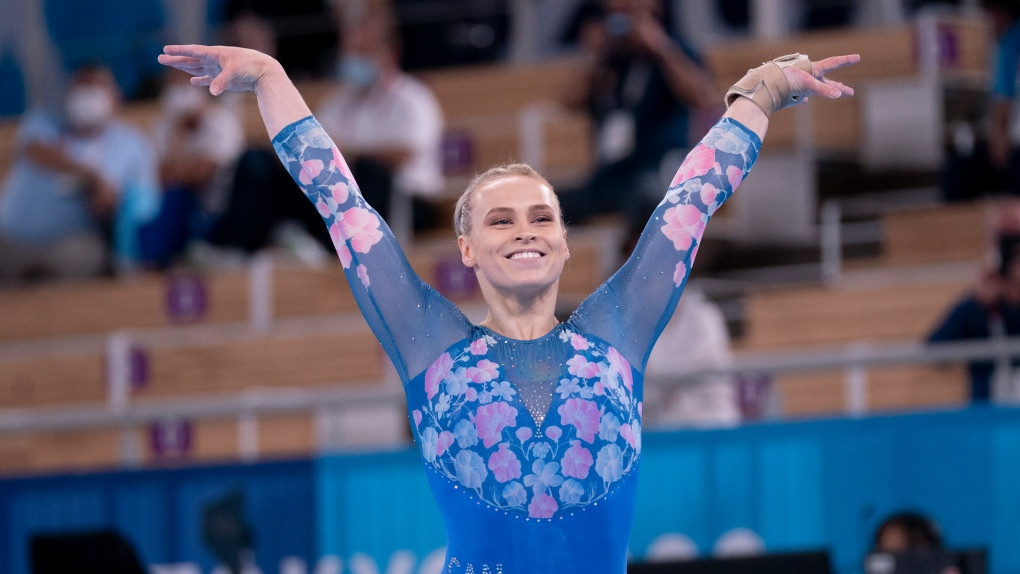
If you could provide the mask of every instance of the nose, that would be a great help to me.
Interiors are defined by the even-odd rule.
[[[529,241],[534,240],[537,236],[535,232],[528,227],[523,227],[518,230],[516,235],[516,239],[522,241]]]

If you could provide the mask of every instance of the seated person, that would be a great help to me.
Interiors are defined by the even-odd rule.
[[[119,263],[129,264],[137,254],[136,227],[155,212],[158,184],[152,145],[141,132],[117,118],[120,94],[112,73],[104,66],[88,64],[75,72],[65,96],[63,110],[57,113],[41,110],[30,111],[23,120],[19,132],[13,165],[0,193],[0,283],[14,285],[41,278],[67,279],[99,276],[110,268],[109,238],[115,241]]]
[[[349,24],[343,36],[343,50],[339,64],[341,87],[318,107],[316,115],[327,132],[345,152],[345,156],[369,203],[379,210],[396,229],[402,223],[391,219],[395,194],[406,194],[414,198],[414,228],[419,229],[430,226],[432,215],[428,202],[422,200],[440,192],[443,185],[440,148],[443,129],[442,112],[432,91],[424,83],[399,69],[397,41],[394,28],[384,15],[373,15]]]
[[[224,209],[235,165],[245,146],[245,134],[233,102],[213,99],[209,94],[193,88],[187,81],[188,75],[174,71],[169,77],[161,99],[161,113],[154,130],[163,194],[161,209],[157,218],[142,228],[143,251],[148,262],[158,268],[165,268],[195,240],[205,238],[213,222]]]
[[[928,337],[928,342],[941,342],[990,339],[994,337],[1020,337],[1020,245],[1020,201],[1012,200],[1003,204],[1000,208],[996,224],[998,268],[985,270],[971,291],[958,300],[934,328]],[[971,400],[975,402],[986,402],[994,398],[1004,398],[1014,394],[1010,388],[1012,381],[1003,379],[1004,384],[994,385],[997,374],[995,362],[989,359],[970,362],[969,367],[971,387]]]

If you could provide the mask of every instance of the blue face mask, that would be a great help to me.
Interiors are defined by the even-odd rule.
[[[338,75],[341,82],[350,84],[357,87],[366,88],[372,85],[378,76],[379,72],[378,65],[371,59],[364,56],[354,55],[347,55],[342,57],[338,65]]]

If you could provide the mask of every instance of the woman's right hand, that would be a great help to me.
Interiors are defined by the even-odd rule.
[[[158,56],[158,61],[162,64],[182,70],[192,75],[191,85],[209,87],[210,94],[219,95],[226,91],[255,91],[259,108],[270,137],[274,136],[287,125],[311,114],[307,106],[279,63],[273,58],[261,52],[244,48],[225,46],[172,45],[164,47],[164,53]]]
[[[164,46],[164,53],[158,56],[159,63],[182,70],[192,75],[191,84],[197,86],[208,86],[212,95],[219,95],[225,91],[257,91],[261,83],[271,76],[284,73],[282,66],[273,58],[261,52],[249,49],[228,46],[176,45]]]

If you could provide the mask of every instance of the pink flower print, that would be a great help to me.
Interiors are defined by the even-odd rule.
[[[299,174],[299,182],[303,185],[310,185],[315,177],[316,177],[321,173],[325,166],[325,164],[320,160],[316,159],[301,161],[301,170]]]
[[[334,146],[332,150],[333,154],[333,159],[331,167],[340,171],[348,181],[354,180],[349,168],[339,150]]]
[[[337,205],[341,205],[345,203],[349,196],[349,186],[343,182],[339,182],[330,187],[331,194],[333,199]]]
[[[572,446],[565,451],[561,464],[562,466],[562,472],[564,476],[584,479],[588,476],[590,469],[594,463],[593,457],[590,451],[575,440],[571,442]]]
[[[509,450],[507,443],[501,443],[498,450],[490,455],[487,466],[492,472],[497,481],[501,483],[505,483],[511,480],[521,477],[521,462],[513,452]]]
[[[467,368],[466,373],[467,378],[476,383],[484,383],[489,381],[495,379],[498,374],[498,364],[488,360],[484,359],[478,362],[476,366]]]
[[[534,518],[551,518],[558,508],[557,502],[551,495],[542,493],[535,496],[532,500],[528,507],[529,513],[529,517]]]
[[[450,375],[453,365],[453,361],[449,353],[444,353],[426,370],[425,377],[425,388],[429,401],[433,398],[438,390],[440,383]]]
[[[330,216],[331,212],[330,206],[326,203],[322,201],[318,201],[315,207],[321,217],[326,218]]]
[[[735,190],[741,183],[744,177],[744,172],[742,168],[738,166],[729,166],[726,170],[726,175],[730,185],[730,190]]]
[[[483,336],[479,338],[474,340],[469,346],[469,350],[472,355],[484,355],[487,351],[487,344]]]
[[[380,223],[378,216],[366,209],[355,206],[339,215],[340,234],[342,238],[349,241],[353,250],[360,253],[368,253],[371,247],[381,239],[383,234],[379,229]]]
[[[469,386],[464,394],[466,400],[471,401],[475,401],[478,397],[478,391],[474,388]]]
[[[516,436],[521,443],[525,443],[527,441],[533,436],[533,432],[531,428],[527,427],[520,427],[516,432]]]
[[[633,378],[630,364],[615,348],[610,347],[607,353],[607,357],[609,361],[611,373],[619,374],[624,384],[629,391],[633,392]]]
[[[352,263],[353,257],[351,251],[343,239],[339,223],[334,222],[329,228],[329,232],[332,242],[344,269],[348,269]]]
[[[701,201],[707,206],[710,206],[710,211],[714,211],[711,208],[719,194],[719,190],[712,183],[705,183],[701,188],[699,193]]]
[[[412,412],[412,416],[416,427],[419,426],[422,420],[422,414],[420,410],[416,409],[415,408]]]
[[[593,391],[596,396],[603,396],[605,392],[605,387],[601,381],[595,383],[593,387]]]
[[[505,427],[516,425],[517,410],[503,401],[499,401],[481,406],[477,410],[474,421],[478,436],[483,442],[484,446],[488,448],[500,441],[502,432]]]
[[[660,230],[672,241],[677,251],[691,249],[695,238],[701,238],[705,228],[705,223],[702,219],[703,214],[694,205],[684,204],[667,209],[663,217],[666,222]]]
[[[687,264],[682,261],[677,263],[674,272],[673,279],[675,286],[680,286],[683,282],[687,276],[689,271]]]
[[[675,175],[670,185],[671,188],[679,184],[692,178],[706,174],[716,165],[715,154],[715,149],[702,145],[697,145],[686,158]]]
[[[590,362],[582,355],[576,355],[567,361],[568,369],[569,373],[575,376],[586,378],[592,378],[598,376],[599,370],[597,363]]]
[[[636,422],[621,424],[620,431],[620,436],[633,448],[637,451],[640,451],[640,425]]]
[[[358,276],[363,284],[366,288],[370,286],[370,281],[367,269],[365,265],[359,264],[357,268],[357,272]]]
[[[574,333],[571,338],[571,344],[575,350],[581,351],[589,349],[590,345],[586,338],[578,334]]]
[[[554,441],[557,441],[562,435],[562,430],[560,427],[553,425],[546,428],[544,432],[545,436]]]
[[[438,456],[443,456],[447,450],[454,442],[455,438],[452,432],[448,431],[443,431],[438,435],[436,450]]]
[[[593,443],[595,434],[599,430],[600,414],[597,404],[591,400],[573,398],[568,400],[557,409],[563,425],[572,425],[576,428],[578,437],[588,443]]]

